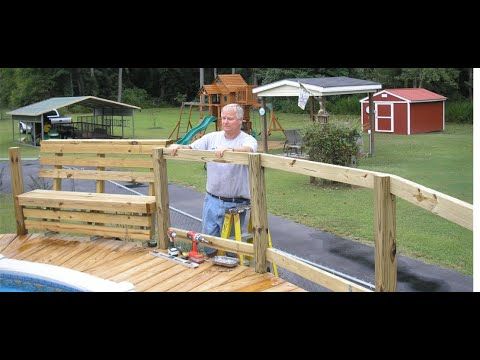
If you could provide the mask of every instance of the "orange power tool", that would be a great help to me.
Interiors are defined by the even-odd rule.
[[[193,231],[188,231],[187,234],[187,238],[189,238],[192,242],[192,251],[189,252],[189,260],[190,260],[196,263],[200,263],[204,262],[204,255],[198,252],[197,246],[199,242],[209,243],[208,242],[201,234],[200,234]]]

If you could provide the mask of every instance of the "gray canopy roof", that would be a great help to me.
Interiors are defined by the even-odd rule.
[[[382,84],[373,81],[351,78],[350,77],[330,77],[308,78],[291,78],[278,81],[257,87],[252,90],[257,96],[270,97],[285,96],[299,96],[300,83],[309,91],[312,96],[337,95],[352,94],[359,93],[376,92],[382,88]]]
[[[38,116],[53,110],[76,104],[80,104],[84,106],[92,108],[129,109],[141,109],[140,107],[91,96],[81,96],[77,97],[55,97],[19,108],[9,112],[8,114],[20,116]]]

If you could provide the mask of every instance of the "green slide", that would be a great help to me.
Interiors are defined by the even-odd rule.
[[[208,115],[196,126],[191,129],[181,138],[176,142],[177,144],[188,145],[191,141],[192,139],[197,133],[206,129],[210,123],[214,122],[218,119],[216,117],[212,115]]]

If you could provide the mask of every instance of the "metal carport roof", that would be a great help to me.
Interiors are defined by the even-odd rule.
[[[19,108],[9,112],[8,114],[20,116],[38,116],[53,110],[76,104],[81,104],[88,107],[95,108],[129,109],[141,109],[140,107],[91,96],[81,96],[77,97],[55,97]]]

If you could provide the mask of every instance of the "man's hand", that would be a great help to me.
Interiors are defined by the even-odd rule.
[[[215,152],[216,157],[219,158],[223,157],[223,156],[225,152],[225,151],[230,150],[234,150],[231,148],[224,147],[220,147],[216,149]]]
[[[178,144],[172,144],[168,146],[167,149],[170,150],[170,155],[172,156],[176,156],[177,152],[178,149],[183,148],[183,146]]]

